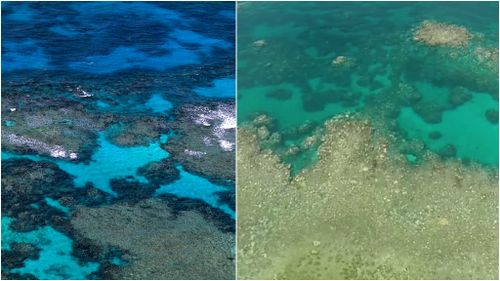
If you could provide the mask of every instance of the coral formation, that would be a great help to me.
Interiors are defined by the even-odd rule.
[[[119,268],[113,267],[103,273],[107,278],[116,279],[233,279],[233,256],[234,236],[230,233],[221,232],[218,228],[201,216],[198,212],[186,211],[174,215],[171,207],[167,205],[160,199],[146,199],[132,206],[127,204],[117,204],[100,208],[94,208],[82,207],[77,209],[71,221],[77,232],[104,248],[117,247],[128,254],[121,257],[127,262]]]
[[[375,135],[373,128],[368,122],[351,117],[338,117],[325,123],[325,133],[321,144],[317,163],[293,177],[289,168],[273,151],[260,149],[256,133],[244,127],[238,130],[238,278],[245,279],[498,279],[498,181],[497,170],[490,171],[473,166],[465,166],[458,161],[441,162],[431,153],[423,153],[424,160],[411,165],[403,155],[388,155],[392,149],[389,141]]]
[[[257,47],[258,48],[263,47],[267,45],[267,41],[265,40],[261,40],[263,39],[255,41],[252,44],[253,47]]]
[[[57,198],[66,192],[71,192],[73,188],[73,181],[72,177],[63,171],[55,164],[48,162],[38,162],[26,159],[10,159],[2,161],[2,214],[9,216],[13,216],[20,215],[20,212],[30,208],[30,204],[35,204],[44,201],[45,197]]]
[[[442,158],[446,159],[455,157],[457,153],[455,146],[451,144],[448,144],[443,147],[437,152]]]
[[[448,101],[452,107],[456,107],[459,106],[472,99],[472,95],[466,88],[462,87],[456,87],[452,89],[451,88],[449,95]]]
[[[413,45],[408,42],[401,43],[401,46],[397,52],[395,63],[402,64],[405,72],[424,81],[431,82],[437,85],[449,87],[451,89],[459,87],[464,87],[470,91],[483,92],[488,92],[498,100],[498,48],[475,37],[471,37],[469,43],[459,48],[450,48],[446,47],[429,49],[428,45]]]
[[[492,109],[490,109],[485,112],[485,116],[488,121],[493,124],[498,124],[499,120],[499,116],[498,118],[499,113],[498,110]]]
[[[109,131],[108,137],[112,143],[122,146],[129,146],[148,145],[151,141],[159,138],[161,134],[165,134],[169,133],[169,129],[167,123],[166,117],[161,117],[142,115],[138,115],[128,119],[124,122],[113,125]]]
[[[332,60],[331,64],[334,65],[341,65],[347,63],[347,58],[344,56],[338,56],[333,60]]]
[[[171,158],[162,159],[164,160],[149,163],[145,166],[139,168],[137,172],[138,175],[143,176],[151,183],[158,185],[172,183],[180,178],[180,174],[174,162]]]
[[[43,100],[39,97],[32,98],[28,95],[19,97],[6,94],[3,96],[3,103],[20,103],[25,102],[30,104],[19,106],[19,110],[12,112],[3,106],[1,111],[16,125],[12,126],[2,123],[2,148],[11,151],[21,153],[36,153],[47,156],[75,161],[87,161],[95,148],[98,131],[106,127],[112,120],[112,116],[104,114],[100,116],[84,110],[80,104],[64,99],[47,98]]]
[[[175,114],[176,118],[169,123],[171,128],[176,132],[163,147],[171,153],[171,157],[176,161],[180,162],[185,169],[191,172],[205,176],[216,183],[224,185],[233,185],[235,176],[234,162],[235,130],[236,126],[234,102],[210,102],[202,104],[187,104],[177,109]]]
[[[402,82],[398,83],[396,89],[395,88],[396,93],[395,93],[399,98],[400,99],[402,104],[407,105],[414,105],[421,101],[422,97],[421,93],[419,93],[417,89],[406,83],[400,83]]]
[[[462,46],[466,45],[471,38],[472,38],[472,34],[464,27],[459,26],[452,24],[448,24],[436,22],[435,21],[425,20],[420,25],[414,32],[414,40],[419,41],[430,46],[451,46],[455,47]]]
[[[434,131],[430,132],[428,136],[429,136],[430,139],[436,140],[441,138],[442,136],[442,134],[438,131]]]
[[[2,279],[76,280],[121,278],[136,279],[146,275],[148,279],[233,279],[234,212],[225,203],[234,207],[234,189],[216,186],[204,178],[190,184],[182,184],[178,161],[164,149],[171,136],[175,135],[170,122],[174,120],[173,109],[188,103],[195,103],[201,108],[208,99],[212,102],[234,100],[234,3],[215,5],[200,3],[181,5],[174,3],[60,3],[38,3],[2,4],[2,23],[9,27],[2,29],[2,122]],[[234,148],[235,112],[233,103],[231,111],[213,110],[212,115],[222,114],[218,120],[207,120],[212,125],[207,131],[199,131],[199,138],[205,132],[214,145],[210,153],[194,151],[189,138],[177,140],[194,158],[221,152],[225,155],[215,161],[222,172],[234,172]],[[156,191],[179,184],[181,193],[160,194]],[[140,20],[116,22],[118,16],[134,16]],[[213,176],[222,183],[224,175]],[[189,135],[191,127],[179,133]],[[93,239],[102,234],[101,242]],[[225,160],[231,158],[233,163],[225,164]],[[234,179],[226,181],[231,188]],[[127,238],[133,241],[120,244]],[[79,222],[77,230],[72,222]]]
[[[413,107],[414,111],[428,123],[433,124],[440,123],[442,119],[442,115],[444,110],[444,107],[443,107],[438,104],[431,102],[426,102],[420,102],[414,105]]]
[[[10,268],[15,268],[22,267],[25,260],[27,259],[31,259],[35,260],[39,258],[39,249],[36,248],[36,245],[29,243],[21,243],[15,242],[10,244],[10,250],[2,249],[2,264]]]

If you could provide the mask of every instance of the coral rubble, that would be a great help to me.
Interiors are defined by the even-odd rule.
[[[374,135],[374,129],[368,122],[351,117],[338,117],[325,123],[325,133],[321,144],[317,163],[295,176],[291,176],[289,167],[271,150],[261,150],[257,135],[244,127],[238,130],[238,150],[238,279],[405,279],[498,279],[498,177],[495,172],[453,161],[443,163],[431,153],[424,154],[425,161],[410,165],[403,155],[397,157],[389,156],[390,142]]]

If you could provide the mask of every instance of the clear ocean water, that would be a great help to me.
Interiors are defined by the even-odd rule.
[[[498,279],[498,82],[498,2],[238,2],[238,152],[237,275],[239,279],[328,280],[476,279]]]
[[[451,158],[498,167],[498,3],[474,3],[416,2],[408,3],[390,2],[356,3],[341,2],[333,3],[260,3],[244,2],[239,4],[238,39],[238,118],[240,124],[247,122],[262,112],[275,119],[275,131],[283,133],[282,151],[301,144],[306,136],[311,135],[311,130],[296,130],[306,123],[314,127],[335,116],[347,113],[354,113],[366,116],[400,141],[411,142],[424,149],[401,147],[401,151],[420,158],[425,151],[432,151],[447,159]],[[424,20],[465,27],[473,36],[466,46],[457,48],[450,46],[428,46],[414,39],[416,30]],[[293,156],[282,156],[297,171],[311,164],[315,153],[306,149]],[[405,95],[414,95],[415,100],[405,100]],[[336,57],[346,61],[337,64]],[[486,49],[488,54],[481,58]]]
[[[234,171],[234,162],[220,161],[219,157],[234,157],[234,151],[214,145],[202,145],[205,138],[214,142],[234,139],[234,128],[224,127],[215,135],[198,121],[189,108],[209,104],[226,106],[229,110],[211,120],[213,128],[234,117],[235,80],[234,62],[235,20],[234,3],[128,2],[2,2],[2,279],[127,279],[134,278],[161,279],[233,279],[234,209],[234,180],[225,171]],[[121,233],[113,233],[116,243],[99,238],[107,226],[101,223],[110,220],[109,228],[121,228],[124,221],[133,229],[133,242],[121,243],[124,238]],[[146,234],[140,231],[154,226],[161,230],[153,241],[138,247]],[[151,215],[149,220],[144,205],[159,209],[156,216],[166,218],[159,222]],[[159,254],[153,251],[170,243],[179,245]],[[221,246],[210,248],[210,239],[219,239]],[[93,220],[80,219],[93,212]],[[206,240],[195,238],[205,234]],[[187,259],[191,252],[200,252]],[[185,138],[189,132],[193,139]],[[211,263],[212,258],[221,262]]]

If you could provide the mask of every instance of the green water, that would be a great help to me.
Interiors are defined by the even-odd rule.
[[[397,140],[412,140],[424,144],[424,150],[431,150],[446,158],[458,158],[487,165],[498,166],[498,123],[485,118],[487,110],[498,113],[498,3],[492,2],[367,2],[363,3],[345,2],[242,2],[238,8],[238,124],[250,121],[259,113],[264,113],[276,120],[275,131],[285,132],[309,122],[319,125],[326,120],[343,113],[352,112],[371,119],[377,126],[395,136]],[[414,40],[414,31],[425,19],[465,27],[473,37],[463,47],[429,46]],[[310,164],[315,154],[309,149],[304,149],[294,157],[283,157],[296,171]],[[284,151],[291,145],[299,145],[312,131],[308,131],[301,135],[284,134],[280,149]],[[469,98],[457,103],[450,101],[452,93],[462,90]],[[478,54],[483,50],[490,50],[493,55],[485,59]],[[340,55],[348,60],[343,64],[331,64]],[[428,136],[432,132],[439,132],[439,138]],[[417,95],[418,99],[414,101],[410,95]],[[259,46],[258,40],[265,40]]]

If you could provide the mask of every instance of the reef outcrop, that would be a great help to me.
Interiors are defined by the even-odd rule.
[[[414,40],[419,41],[427,45],[432,46],[441,46],[443,45],[457,47],[466,45],[471,38],[472,38],[472,34],[464,27],[452,24],[439,23],[434,21],[427,20],[422,22],[420,26],[414,31]]]

